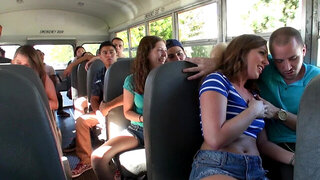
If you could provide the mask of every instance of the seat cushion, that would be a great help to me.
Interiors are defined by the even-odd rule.
[[[124,152],[119,155],[119,162],[121,166],[121,171],[125,177],[135,177],[140,176],[144,174],[146,174],[146,157],[145,150],[144,148],[142,149],[137,149]]]

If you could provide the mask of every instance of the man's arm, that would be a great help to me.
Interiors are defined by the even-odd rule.
[[[85,68],[88,72],[89,66],[96,60],[101,58],[98,56],[96,56],[92,58],[86,63]]]
[[[67,67],[64,71],[63,73],[65,77],[66,76],[67,76],[71,74],[73,68],[82,62],[86,60],[88,60],[94,57],[90,52],[90,54],[88,53],[86,54],[82,57],[77,59],[68,65]]]
[[[108,102],[103,102],[103,100],[100,104],[99,110],[100,110],[103,116],[106,116],[110,110],[119,106],[122,106],[123,104],[123,94],[121,94],[121,95]]]
[[[202,58],[196,57],[198,58],[187,58],[186,61],[193,63],[197,65],[196,67],[186,68],[182,71],[185,72],[196,72],[196,74],[189,77],[188,76],[188,80],[192,80],[200,78],[210,73],[215,71],[217,68],[219,64],[219,62],[217,59],[213,58],[214,59],[208,58]]]
[[[274,143],[268,140],[265,129],[263,129],[260,133],[257,140],[257,145],[261,153],[277,161],[281,162],[285,164],[293,165],[294,163],[294,153],[286,150]]]
[[[266,118],[273,119],[278,119],[276,120],[281,121],[279,118],[278,113],[280,110],[280,108],[276,107],[272,104],[264,99],[260,97],[259,97],[260,99],[264,101],[264,102],[267,106]],[[296,129],[297,115],[294,114],[290,112],[286,111],[287,116],[285,121],[282,121],[286,126],[295,131]]]
[[[100,97],[98,96],[91,96],[90,100],[91,106],[93,110],[94,114],[98,109],[99,111],[99,103]]]
[[[214,72],[220,65],[222,63],[223,55],[224,52],[227,47],[227,44],[222,42],[220,42],[213,47],[210,54],[210,58],[187,58],[186,61],[193,63],[197,65],[197,67],[187,68],[182,71],[185,72],[199,72],[194,75],[189,77],[188,76],[188,80],[191,80],[199,78],[207,75],[210,73]]]

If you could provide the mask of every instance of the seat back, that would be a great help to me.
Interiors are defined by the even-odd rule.
[[[31,74],[30,70],[32,69],[19,65],[8,64],[6,65],[0,65],[0,70],[10,71],[23,76],[30,80],[32,82],[34,82],[34,86],[36,87],[39,92],[41,97],[45,104],[45,106],[48,111],[50,110],[49,103],[46,103],[48,98],[45,92],[41,81],[38,76],[34,76],[34,75],[33,71]],[[1,86],[3,86],[2,83]]]
[[[82,97],[87,96],[87,72],[85,68],[85,65],[88,61],[87,60],[82,62],[76,67],[78,67],[77,72],[77,83],[78,97]]]
[[[93,82],[93,78],[94,78],[96,73],[105,66],[101,60],[95,60],[90,66],[87,72],[87,90],[88,102],[90,102],[91,94],[91,86]]]
[[[319,159],[320,149],[320,142],[319,144],[320,136],[319,132],[320,126],[320,113],[319,109],[320,97],[320,74],[308,84],[301,98],[298,115],[297,128],[296,132],[297,132],[296,146],[295,157],[294,178],[295,180],[314,179],[320,179],[320,163]]]
[[[0,124],[0,152],[2,155],[0,159],[0,176],[6,179],[66,179],[61,159],[62,155],[60,144],[50,118],[50,110],[48,110],[48,99],[43,97],[45,91],[39,78],[32,69],[24,66],[13,65],[6,66],[0,66],[0,115],[1,119]]]
[[[146,81],[144,96],[144,131],[148,179],[154,180],[171,179],[188,179],[191,169],[193,158],[203,141],[200,128],[199,105],[198,90],[200,80],[186,80],[190,73],[184,73],[181,71],[185,68],[194,66],[193,64],[183,61],[178,61],[165,64],[150,72]]]
[[[77,74],[78,66],[77,66],[73,67],[73,68],[71,72],[70,78],[71,82],[71,92],[72,100],[75,100],[78,96],[78,89]]]
[[[107,69],[107,71],[105,75],[104,86],[104,95],[103,99],[105,103],[106,102],[110,101],[124,93],[123,92],[123,84],[125,79],[130,73],[130,71],[131,65],[133,61],[130,59],[124,59],[126,60],[121,60],[114,63],[111,67]],[[121,106],[110,111],[107,117],[106,117],[107,139],[109,139],[118,135],[123,129],[127,128],[130,122],[124,117],[123,110],[122,106]]]
[[[117,61],[129,60],[133,60],[135,58],[118,58]]]

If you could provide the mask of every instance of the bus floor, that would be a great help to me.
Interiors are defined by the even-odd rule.
[[[55,112],[58,128],[59,126],[62,136],[62,147],[65,148],[69,146],[75,138],[76,134],[75,127],[75,122],[73,111],[73,107],[71,106],[67,106],[69,107],[64,107],[64,111],[70,114],[70,117],[64,117],[58,116]],[[79,162],[79,158],[76,156],[75,151],[73,151],[69,153],[64,153],[64,154],[68,159],[70,166],[70,170],[74,169]],[[72,178],[75,180],[97,180],[97,179],[92,169],[85,172],[77,178]],[[97,148],[102,143],[97,139],[99,138],[93,138],[97,136],[91,136],[92,144],[93,144],[93,148]]]

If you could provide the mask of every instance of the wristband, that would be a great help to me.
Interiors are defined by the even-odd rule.
[[[295,157],[294,153],[291,159],[290,158],[289,164],[293,166],[295,164],[293,164]]]
[[[138,117],[139,122],[143,122],[141,120],[142,115],[139,115],[139,119]]]

